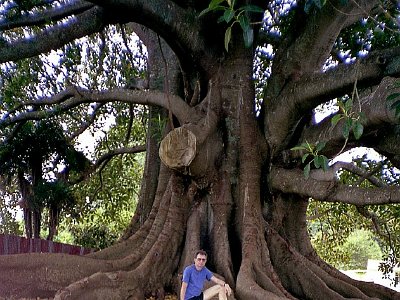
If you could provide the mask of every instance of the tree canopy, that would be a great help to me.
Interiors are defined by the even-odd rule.
[[[339,272],[320,257],[311,244],[312,233],[307,228],[307,211],[326,210],[328,218],[345,212],[361,214],[372,229],[386,237],[386,243],[395,250],[396,215],[400,192],[397,180],[381,180],[377,168],[362,164],[333,161],[340,153],[361,146],[373,149],[384,157],[384,164],[399,168],[400,62],[399,33],[399,8],[396,1],[362,0],[263,0],[214,0],[210,1],[150,0],[9,0],[0,5],[1,121],[1,149],[7,149],[23,135],[26,127],[37,128],[45,122],[61,126],[63,140],[79,163],[69,165],[68,154],[46,155],[17,170],[21,197],[28,199],[43,182],[47,164],[52,163],[54,176],[68,187],[84,182],[96,171],[101,172],[109,163],[133,166],[130,155],[145,151],[143,175],[135,213],[119,242],[101,251],[82,257],[39,255],[0,258],[0,296],[21,298],[90,299],[144,299],[150,295],[163,300],[166,292],[178,293],[182,269],[192,262],[194,251],[201,248],[210,252],[209,268],[233,287],[235,299],[400,299],[396,291],[371,283],[356,281]],[[87,130],[103,130],[111,113],[121,124],[116,135],[109,131],[110,142],[92,159],[75,148],[78,135]],[[126,187],[133,183],[123,180],[120,187],[118,169],[112,168],[108,174],[118,197],[107,201],[136,201]],[[319,108],[333,103],[336,108],[320,121],[316,117]],[[143,121],[147,133],[133,137],[137,119]],[[398,251],[389,251],[391,261],[397,263]],[[6,159],[0,166],[7,172],[12,172]],[[339,173],[347,171],[348,180],[340,180]],[[66,168],[57,167],[63,158]]]

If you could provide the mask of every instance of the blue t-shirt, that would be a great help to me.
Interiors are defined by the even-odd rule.
[[[203,267],[199,272],[196,268],[194,264],[192,264],[184,269],[182,281],[188,283],[187,287],[184,300],[186,300],[190,298],[195,296],[199,296],[203,290],[204,282],[207,278],[208,282],[214,274],[205,267]]]

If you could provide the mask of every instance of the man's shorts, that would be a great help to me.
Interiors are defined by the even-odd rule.
[[[188,300],[203,300],[203,293],[200,294],[200,295],[189,298]]]

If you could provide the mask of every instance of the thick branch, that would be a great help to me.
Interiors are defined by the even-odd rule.
[[[2,43],[0,45],[0,64],[9,61],[13,61],[24,58],[31,57],[56,49],[74,40],[97,32],[105,25],[103,21],[103,9],[95,7],[71,19],[64,23],[60,23],[33,36],[15,41]]]
[[[392,88],[397,79],[387,77],[382,80],[380,85],[369,95],[360,100],[360,107],[366,118],[362,123],[364,127],[363,135],[359,141],[355,140],[351,132],[347,147],[361,146],[365,145],[374,148],[379,146],[383,140],[387,138],[388,129],[399,124],[399,119],[395,117],[395,112],[389,108],[386,98],[393,93],[398,92],[398,89]],[[310,143],[314,143],[318,141],[329,141],[323,151],[325,155],[336,155],[346,142],[343,136],[343,127],[345,123],[344,119],[333,127],[331,121],[333,114],[321,122],[312,126],[305,128],[299,143],[306,141]],[[384,131],[379,135],[378,128],[380,128]]]
[[[291,65],[300,67],[299,71],[305,74],[315,71],[322,67],[329,55],[335,41],[341,30],[347,26],[367,16],[370,9],[378,4],[377,1],[366,0],[350,1],[345,2],[336,0],[337,1],[328,1],[325,6],[321,10],[314,14],[309,14],[310,19],[306,24],[301,34],[288,52],[288,57],[292,60]]]
[[[378,188],[365,188],[346,186],[333,181],[322,181],[314,179],[311,175],[308,179],[306,179],[301,169],[295,169],[291,170],[280,168],[275,168],[271,171],[270,182],[274,189],[287,193],[295,193],[307,197],[311,197],[319,201],[330,202],[338,202],[359,205],[380,205],[385,204],[400,203],[400,187],[394,186]]]
[[[0,30],[8,30],[13,29],[19,27],[37,25],[43,25],[51,21],[57,21],[69,16],[71,16],[75,14],[79,14],[93,7],[94,5],[88,2],[82,1],[72,1],[71,3],[67,3],[62,6],[56,6],[49,9],[31,14],[26,15],[22,15],[18,18],[14,18],[11,20],[5,19],[0,22]]]
[[[213,30],[203,30],[204,24],[200,24],[204,21],[198,18],[198,12],[191,9],[185,9],[173,2],[175,1],[163,0],[91,0],[91,2],[102,7],[106,7],[107,11],[111,11],[110,16],[115,12],[115,22],[135,22],[144,25],[163,37],[179,58],[184,70],[187,67],[193,68],[193,65],[203,66],[203,70],[209,71],[218,65],[215,62],[215,57],[223,54],[223,43],[216,43],[215,40],[223,39],[223,37],[218,35],[212,39],[212,35],[217,35],[218,31],[214,26]],[[204,37],[203,32],[208,35]]]
[[[294,81],[288,84],[286,89],[282,93],[281,97],[290,97],[292,107],[298,109],[302,113],[306,112],[320,104],[330,100],[330,99],[351,93],[354,87],[354,83],[357,82],[357,88],[360,89],[378,84],[385,75],[396,76],[400,75],[400,65],[396,62],[400,61],[400,47],[372,53],[369,57],[354,64],[342,64],[324,73],[316,73],[303,77],[298,81]]]
[[[290,133],[294,132],[302,117],[317,105],[326,101],[328,96],[332,96],[340,91],[344,95],[344,85],[347,91],[356,80],[347,74],[342,78],[349,78],[349,82],[335,87],[335,91],[329,87],[331,83],[335,86],[335,81],[321,84],[321,79],[312,75],[320,72],[330,53],[334,43],[342,28],[362,18],[374,5],[377,1],[347,1],[344,5],[337,1],[329,1],[323,9],[314,14],[303,16],[304,12],[299,8],[296,26],[292,29],[292,36],[278,50],[274,61],[279,62],[273,66],[274,75],[271,79],[264,101],[266,116],[264,120],[265,130],[268,136],[270,146],[278,151],[284,148],[291,140]],[[380,69],[375,66],[367,66],[366,77],[372,74],[381,73]],[[354,72],[353,76],[359,74]],[[303,83],[305,85],[303,93]]]
[[[180,97],[173,95],[169,95],[169,102],[163,92],[153,91],[132,90],[120,88],[111,90],[99,91],[91,91],[78,87],[70,87],[62,92],[51,97],[42,98],[36,101],[29,102],[25,104],[26,106],[33,105],[37,107],[43,106],[44,107],[51,105],[52,107],[44,110],[40,110],[24,112],[14,116],[9,116],[0,120],[0,126],[7,126],[24,120],[33,119],[41,119],[56,115],[85,103],[94,103],[121,102],[148,105],[156,105],[171,110],[181,123],[186,123],[193,119],[196,114],[194,109],[191,109]]]
[[[301,80],[289,82],[280,97],[281,101],[280,105],[284,105],[285,109],[278,108],[276,104],[272,104],[272,110],[267,109],[268,125],[272,133],[271,142],[278,145],[282,144],[283,139],[289,140],[292,136],[287,136],[287,132],[293,132],[303,116],[307,114],[318,105],[336,97],[351,93],[354,88],[354,83],[357,82],[357,90],[370,86],[378,85],[382,81],[381,85],[385,87],[393,83],[381,79],[387,75],[396,76],[400,76],[400,64],[396,63],[400,60],[400,47],[392,49],[373,53],[370,57],[352,65],[341,65],[324,73],[314,74],[302,77]],[[386,97],[382,99],[375,97],[375,99],[365,99],[366,105],[370,102],[380,102],[379,108],[384,104]],[[394,92],[392,90],[385,93]],[[283,123],[282,120],[288,120]]]

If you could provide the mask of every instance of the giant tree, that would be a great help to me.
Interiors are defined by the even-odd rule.
[[[179,288],[179,275],[184,265],[191,263],[194,249],[203,248],[210,252],[210,268],[233,286],[236,299],[333,299],[358,298],[400,299],[395,291],[373,284],[352,280],[321,260],[310,245],[305,216],[309,198],[330,202],[363,205],[396,203],[400,201],[398,187],[379,185],[375,188],[365,188],[338,183],[335,174],[336,168],[327,166],[327,161],[341,151],[361,145],[373,148],[398,166],[399,162],[396,77],[399,73],[399,50],[396,46],[396,6],[390,1],[350,0],[314,1],[219,1],[141,0],[7,1],[2,8],[4,16],[0,23],[3,33],[0,49],[0,62],[16,61],[59,48],[79,38],[106,31],[113,24],[127,24],[126,29],[134,30],[148,47],[148,73],[146,84],[115,88],[68,86],[64,91],[20,104],[0,121],[2,128],[12,128],[23,120],[55,117],[89,103],[104,104],[121,102],[149,105],[145,168],[137,211],[120,242],[102,251],[83,257],[40,255],[0,258],[1,295],[23,297],[54,297],[58,299],[143,299],[146,295],[155,294],[161,299],[164,291]],[[320,122],[313,121],[314,108],[333,99],[339,99],[340,110]],[[254,78],[254,69],[268,78]],[[374,34],[385,37],[377,42]],[[262,97],[255,96],[262,89]]]

